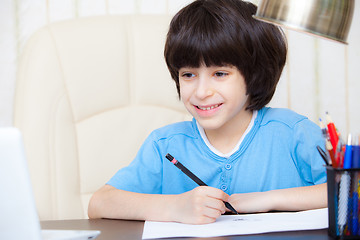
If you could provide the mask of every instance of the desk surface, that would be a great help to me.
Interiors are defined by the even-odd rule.
[[[43,229],[59,229],[82,230],[100,230],[101,234],[95,240],[136,240],[142,238],[142,234],[144,222],[140,221],[113,220],[107,219],[82,219],[80,220],[66,220],[44,221],[40,222]],[[201,239],[225,240],[225,239],[260,240],[271,240],[284,239],[308,240],[312,239],[319,240],[327,240],[334,239],[328,236],[327,229],[318,230],[304,231],[271,233],[251,235],[231,236],[225,237],[203,238]],[[194,238],[176,238],[177,240],[184,239],[196,239]]]

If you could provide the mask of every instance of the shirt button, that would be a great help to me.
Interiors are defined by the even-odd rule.
[[[226,170],[230,170],[232,168],[231,164],[226,164],[225,167]]]
[[[221,185],[221,190],[225,191],[227,188],[227,186],[225,185]]]

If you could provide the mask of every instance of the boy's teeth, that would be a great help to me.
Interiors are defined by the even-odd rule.
[[[214,105],[210,107],[205,107],[205,108],[198,106],[199,109],[204,110],[210,110],[219,106],[217,103],[216,105]]]

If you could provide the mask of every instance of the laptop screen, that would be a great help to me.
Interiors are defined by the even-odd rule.
[[[0,202],[0,211],[1,215],[0,222],[0,239],[16,240],[20,239],[39,240],[41,239],[41,234],[39,221],[33,196],[31,184],[27,166],[22,138],[20,131],[15,128],[0,128],[0,191],[1,195]]]

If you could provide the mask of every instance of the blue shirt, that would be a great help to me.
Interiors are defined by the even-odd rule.
[[[198,185],[164,157],[168,152],[208,185],[221,189],[228,194],[266,191],[270,190],[314,185],[326,182],[326,172],[323,161],[316,149],[317,144],[324,148],[324,141],[319,127],[308,119],[288,109],[272,108],[262,108],[258,113],[253,126],[241,143],[238,150],[227,158],[218,156],[209,149],[201,137],[195,120],[176,123],[157,129],[150,134],[141,147],[133,161],[126,167],[119,170],[107,183],[119,189],[134,192],[156,194],[178,194],[192,190]]]

